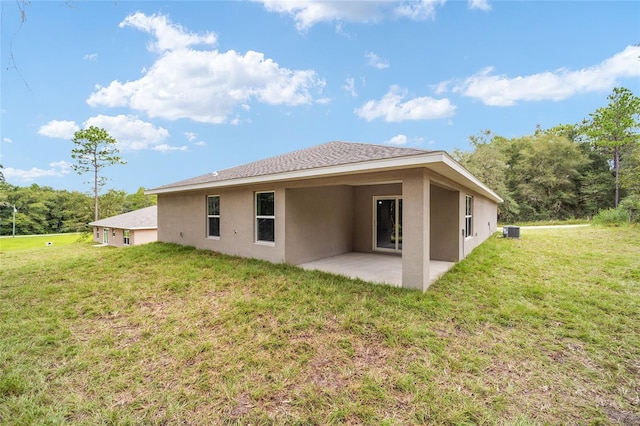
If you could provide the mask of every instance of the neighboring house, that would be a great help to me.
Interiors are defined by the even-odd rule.
[[[89,223],[93,228],[94,241],[107,245],[115,246],[119,247],[133,245],[139,245],[151,242],[157,241],[157,206],[152,206],[114,216]]]
[[[430,283],[430,260],[459,261],[496,231],[497,205],[502,199],[444,152],[358,143],[331,142],[159,187],[145,192],[158,195],[159,240],[235,255],[297,265],[349,252],[401,254],[401,287],[426,290]]]

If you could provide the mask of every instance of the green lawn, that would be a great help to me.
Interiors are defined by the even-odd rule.
[[[49,247],[72,244],[81,241],[91,241],[92,237],[92,234],[72,233],[67,234],[44,235],[32,236],[15,236],[17,237],[6,236],[0,237],[0,252],[27,249],[31,249],[43,247]]]
[[[640,228],[589,228],[522,230],[519,241],[495,235],[424,293],[370,284],[287,266],[235,258],[173,245],[159,243],[129,248],[94,247],[88,242],[13,250],[0,250],[0,424],[372,424],[484,424],[493,425],[640,424]]]

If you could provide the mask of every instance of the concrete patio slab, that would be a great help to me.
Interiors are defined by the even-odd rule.
[[[353,252],[321,259],[297,265],[308,270],[317,270],[346,276],[356,279],[358,278],[368,282],[386,284],[398,287],[402,286],[402,260],[401,255],[370,253],[361,253]],[[455,262],[448,262],[431,260],[430,263],[430,283],[432,283],[441,276],[453,266]]]

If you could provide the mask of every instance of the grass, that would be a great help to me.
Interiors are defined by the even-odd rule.
[[[15,236],[17,237],[6,236],[0,237],[0,251],[8,251],[28,249],[57,246],[73,244],[80,241],[91,241],[91,234],[81,233],[71,233],[67,234],[40,235],[34,236]]]
[[[59,246],[0,251],[0,424],[373,424],[378,425],[437,424],[545,425],[550,424],[640,424],[640,228],[591,228],[522,230],[520,240],[492,237],[424,293],[381,286],[287,266],[225,256],[181,246],[158,243],[123,249],[95,248],[88,242]]]
[[[570,218],[572,219],[554,220],[524,221],[506,222],[500,222],[497,226],[508,226],[512,225],[519,226],[545,226],[568,225],[575,225],[588,224],[592,223],[589,219],[579,218]]]

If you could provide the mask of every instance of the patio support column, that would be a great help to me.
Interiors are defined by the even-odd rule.
[[[429,285],[430,237],[429,233],[430,215],[430,179],[424,170],[416,170],[403,181],[402,191],[403,203],[403,225],[402,236],[403,240],[402,255],[402,287],[425,291]]]

